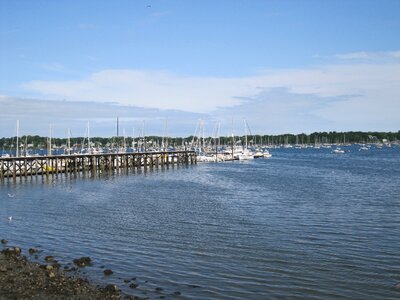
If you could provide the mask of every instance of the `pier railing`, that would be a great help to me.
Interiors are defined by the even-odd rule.
[[[128,170],[154,168],[172,165],[178,165],[193,164],[197,163],[196,153],[193,151],[170,151],[166,152],[149,152],[127,153],[86,154],[70,155],[37,156],[25,157],[12,157],[0,158],[0,182],[9,179],[16,179],[17,177],[50,176],[56,176],[60,174],[74,174],[90,172],[94,173],[99,172],[104,172],[122,169]]]

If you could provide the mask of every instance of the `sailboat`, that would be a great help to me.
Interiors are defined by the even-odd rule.
[[[248,143],[247,132],[248,126],[246,121],[244,118],[245,132],[245,147],[240,150],[240,152],[238,152],[237,156],[239,160],[249,160],[254,159],[254,155],[248,148]]]

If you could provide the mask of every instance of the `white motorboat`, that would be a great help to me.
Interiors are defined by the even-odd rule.
[[[334,153],[338,154],[342,154],[346,152],[345,151],[338,147],[339,148],[334,149],[333,152]]]

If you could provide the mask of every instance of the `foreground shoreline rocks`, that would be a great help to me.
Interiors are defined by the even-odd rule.
[[[91,285],[87,280],[77,277],[70,277],[63,271],[59,271],[59,266],[55,263],[42,265],[34,262],[29,262],[27,258],[21,255],[21,249],[18,247],[9,247],[2,250],[0,254],[0,299],[47,299],[51,298],[64,299],[120,299],[121,297],[118,288],[112,285],[108,285],[103,288]]]

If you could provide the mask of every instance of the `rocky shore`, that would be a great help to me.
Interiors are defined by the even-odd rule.
[[[128,296],[122,297],[118,289],[115,285],[108,285],[102,288],[91,284],[86,280],[69,274],[70,270],[67,268],[60,269],[60,266],[52,256],[46,256],[44,264],[29,261],[26,257],[21,255],[22,250],[18,247],[5,247],[7,240],[0,240],[4,247],[0,254],[0,299],[122,299],[133,299],[137,298]],[[83,266],[90,263],[90,257],[84,257],[74,261],[75,265],[79,266]],[[36,249],[30,248],[29,254],[34,255]]]

